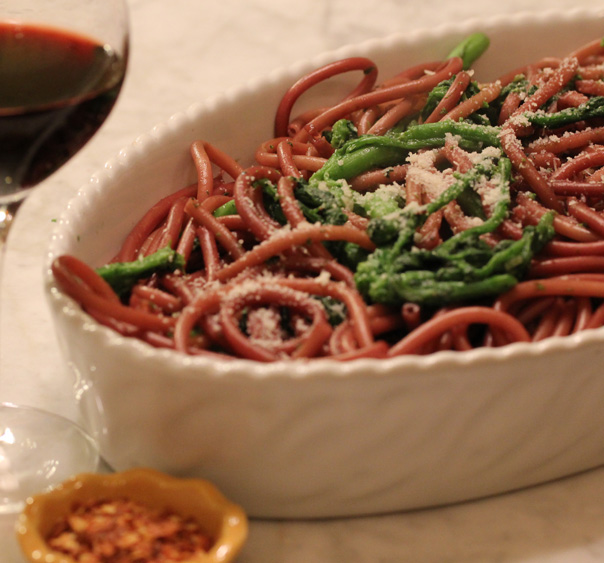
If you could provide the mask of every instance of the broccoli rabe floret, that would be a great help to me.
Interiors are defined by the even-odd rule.
[[[553,216],[547,213],[536,227],[526,227],[521,240],[511,241],[505,240],[492,248],[480,237],[494,231],[507,216],[510,204],[509,185],[511,177],[511,165],[507,158],[496,158],[496,151],[491,150],[483,156],[483,160],[467,173],[457,176],[457,180],[427,205],[410,205],[387,217],[372,219],[367,232],[379,248],[357,267],[355,281],[361,293],[371,302],[399,305],[407,301],[430,305],[439,305],[471,298],[475,299],[498,294],[512,287],[525,275],[532,258],[553,236]],[[496,193],[489,216],[472,227],[452,236],[431,250],[417,248],[413,245],[415,232],[429,216],[463,194],[483,184],[488,179]]]
[[[397,213],[405,205],[404,193],[400,185],[396,184],[379,186],[375,191],[362,194],[357,193],[355,199],[355,208],[356,212],[371,219],[376,218],[386,217],[393,213]]]
[[[138,281],[149,277],[155,273],[164,273],[184,268],[184,257],[169,246],[167,246],[147,256],[130,262],[117,262],[108,264],[101,267],[96,270],[98,274],[106,280],[120,297],[126,297]]]
[[[408,250],[401,252],[394,246],[378,249],[356,268],[355,280],[359,290],[370,302],[398,305],[407,301],[428,305],[441,305],[461,300],[474,299],[497,295],[511,288],[526,274],[532,258],[554,235],[552,213],[544,215],[537,226],[526,228],[521,239],[514,241],[505,241],[491,249],[475,235],[460,240],[457,246],[445,252],[437,247],[434,251]]]
[[[432,113],[437,106],[444,97],[455,79],[455,75],[442,81],[433,88],[429,93],[425,104],[420,113],[422,120],[426,120]]]
[[[298,180],[297,185],[294,191],[295,196],[307,220],[312,223],[318,222],[332,224],[342,224],[346,222],[347,217],[342,208],[345,207],[343,200],[344,197],[343,188],[340,182],[335,181],[309,182]]]
[[[295,194],[305,214],[309,220],[338,224],[345,222],[346,216],[342,209],[346,209],[368,218],[375,218],[387,216],[400,210],[404,203],[403,191],[398,184],[380,186],[374,192],[362,193],[354,191],[345,180],[312,180],[308,182],[298,181],[298,185],[295,190]]]
[[[349,140],[358,138],[358,131],[352,121],[345,119],[341,119],[334,123],[331,130],[323,132],[323,134],[330,143],[333,148],[337,149],[343,146]]]
[[[281,224],[285,224],[287,222],[279,203],[279,198],[276,187],[267,179],[259,179],[252,184],[257,189],[262,189],[264,206],[268,214],[274,219]],[[231,215],[235,215],[238,213],[235,200],[231,200],[214,210],[213,215],[219,217]]]
[[[442,81],[431,90],[429,94],[425,105],[421,110],[420,115],[423,122],[431,115],[438,105],[444,98],[455,79],[456,75],[455,75],[450,78]],[[478,84],[474,81],[471,81],[460,99],[462,101],[472,96],[480,91]]]

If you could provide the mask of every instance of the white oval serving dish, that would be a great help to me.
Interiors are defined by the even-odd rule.
[[[562,55],[604,33],[604,10],[538,14],[522,14],[405,33],[345,48],[276,72],[180,113],[137,139],[109,162],[73,199],[55,229],[47,259],[46,290],[65,360],[77,377],[85,425],[99,441],[103,456],[117,471],[144,465],[178,475],[202,477],[213,481],[252,516],[293,518],[363,515],[449,503],[517,489],[604,464],[604,328],[546,341],[462,353],[442,352],[426,357],[409,356],[386,360],[360,360],[346,364],[324,361],[261,364],[240,360],[223,362],[156,349],[136,340],[127,339],[96,323],[56,288],[48,267],[55,256],[70,252],[95,267],[110,258],[136,220],[156,200],[196,178],[189,154],[189,144],[198,137],[210,141],[245,163],[260,142],[271,137],[274,110],[285,88],[302,74],[329,61],[352,55],[370,56],[379,66],[381,79],[417,62],[442,58],[464,35],[481,30],[491,37],[491,47],[476,66],[478,78],[486,79],[546,55]]]

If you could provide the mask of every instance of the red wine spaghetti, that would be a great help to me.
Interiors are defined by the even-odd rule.
[[[370,59],[355,57],[331,63],[301,78],[285,93],[275,112],[274,136],[256,148],[254,165],[244,169],[224,151],[201,139],[192,144],[190,153],[199,180],[154,204],[131,231],[111,263],[95,270],[72,256],[59,256],[52,265],[57,284],[99,322],[125,335],[187,354],[245,358],[265,362],[287,359],[329,358],[344,360],[470,349],[565,335],[604,325],[604,44],[598,39],[561,58],[550,57],[513,70],[489,84],[475,80],[470,64],[489,46],[487,37],[475,33],[444,59],[410,67],[377,86],[378,69]],[[296,102],[318,83],[347,72],[362,72],[358,85],[334,105],[292,115]]]

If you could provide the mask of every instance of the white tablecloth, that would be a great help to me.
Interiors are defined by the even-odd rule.
[[[190,104],[271,70],[348,43],[420,27],[434,26],[456,20],[515,11],[597,6],[598,0],[505,0],[498,2],[486,0],[375,0],[307,0],[299,2],[272,0],[222,0],[218,2],[199,2],[188,0],[131,0],[131,58],[127,80],[117,106],[99,133],[70,163],[43,184],[24,205],[11,233],[0,290],[0,400],[27,404],[58,412],[77,420],[78,412],[72,390],[72,380],[58,354],[42,289],[42,264],[54,220],[77,190],[105,161],[137,136]],[[523,491],[455,506],[379,517],[313,522],[251,522],[250,537],[239,559],[242,563],[301,562],[335,563],[388,562],[441,563],[445,562],[588,563],[604,561],[604,470],[599,470]],[[20,562],[8,524],[0,525],[0,562]]]

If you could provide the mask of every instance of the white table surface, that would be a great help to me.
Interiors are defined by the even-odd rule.
[[[306,0],[295,3],[277,0],[222,0],[218,2],[198,2],[190,0],[131,0],[131,56],[128,77],[117,106],[99,133],[70,163],[43,184],[24,205],[11,233],[0,288],[0,400],[42,407],[77,420],[78,414],[70,375],[60,360],[42,290],[42,264],[54,219],[93,171],[137,136],[190,104],[274,69],[342,45],[411,28],[433,26],[451,21],[515,11],[595,6],[601,0],[455,0]],[[251,521],[250,537],[239,559],[243,563],[301,562],[334,563],[388,562],[441,563],[449,562],[588,563],[604,561],[604,470],[598,470],[518,492],[453,506],[377,517],[305,522]],[[10,522],[0,520],[0,563],[22,563],[14,544]]]

